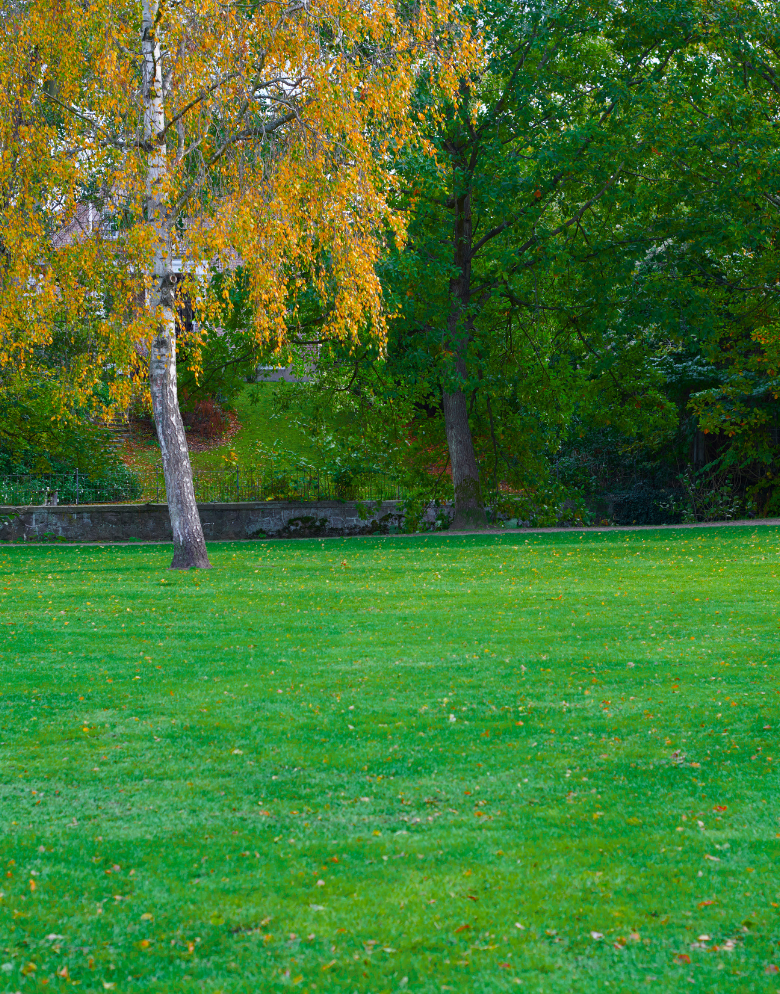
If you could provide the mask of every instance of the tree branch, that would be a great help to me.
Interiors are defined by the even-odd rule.
[[[265,137],[284,125],[294,120],[299,116],[296,111],[263,125],[259,128],[245,129],[229,137],[204,164],[201,168],[197,177],[191,182],[178,199],[174,207],[167,213],[166,220],[169,224],[171,219],[177,217],[182,209],[203,180],[208,171],[226,152],[234,143],[256,137]]]
[[[210,86],[204,90],[196,97],[187,104],[170,119],[158,136],[158,140],[162,140],[170,128],[176,126],[179,121],[192,109],[208,97],[217,89],[225,83],[229,82],[233,79],[238,78],[239,74],[234,72],[222,77]]]

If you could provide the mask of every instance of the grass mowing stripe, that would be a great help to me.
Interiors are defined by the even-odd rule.
[[[638,991],[646,989],[744,992],[777,989],[778,833],[777,529],[723,530],[421,538],[211,546],[212,572],[171,574],[165,547],[0,549],[0,736],[1,790],[0,975],[3,990],[43,991],[76,980],[81,990],[230,992],[295,990],[362,992]]]

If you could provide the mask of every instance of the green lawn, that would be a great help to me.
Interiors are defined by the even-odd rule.
[[[2,609],[0,991],[56,990],[246,994],[287,991],[495,994],[499,992],[777,992],[780,988],[778,752],[778,530],[767,526],[697,530],[283,542],[211,546],[212,572],[169,573],[169,547],[0,548]]]

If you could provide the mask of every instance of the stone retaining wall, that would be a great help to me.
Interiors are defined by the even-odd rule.
[[[198,504],[206,540],[230,539],[351,536],[399,531],[403,526],[404,515],[399,501],[387,501],[378,505],[336,500],[315,502],[202,503]],[[126,504],[122,505],[74,505],[19,507],[0,506],[0,541],[52,541],[111,542],[135,540],[150,541],[173,541],[167,504]],[[426,516],[433,522],[436,513],[432,508]]]

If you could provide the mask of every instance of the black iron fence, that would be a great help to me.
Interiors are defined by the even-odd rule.
[[[380,500],[401,499],[407,496],[406,488],[396,479],[381,473],[335,474],[307,467],[299,467],[286,471],[243,468],[238,467],[227,470],[194,470],[192,475],[198,502],[245,502],[275,500],[312,501],[331,499],[372,501]],[[165,501],[165,487],[162,469],[158,467],[139,474],[142,487],[142,500]]]
[[[225,470],[194,470],[193,479],[197,502],[250,502],[274,500],[313,501],[332,499],[370,501],[403,499],[409,496],[409,491],[399,480],[382,473],[335,474],[306,467],[300,467],[288,471],[236,468]],[[0,477],[0,504],[19,506],[69,504],[166,502],[166,493],[162,468],[158,466],[133,471],[123,468],[96,477],[77,469],[69,473],[34,474],[15,474]]]
[[[137,475],[124,467],[119,467],[95,476],[77,469],[70,472],[33,474],[29,473],[0,476],[0,504],[17,506],[36,505],[111,503],[133,502],[142,499],[142,484]]]

